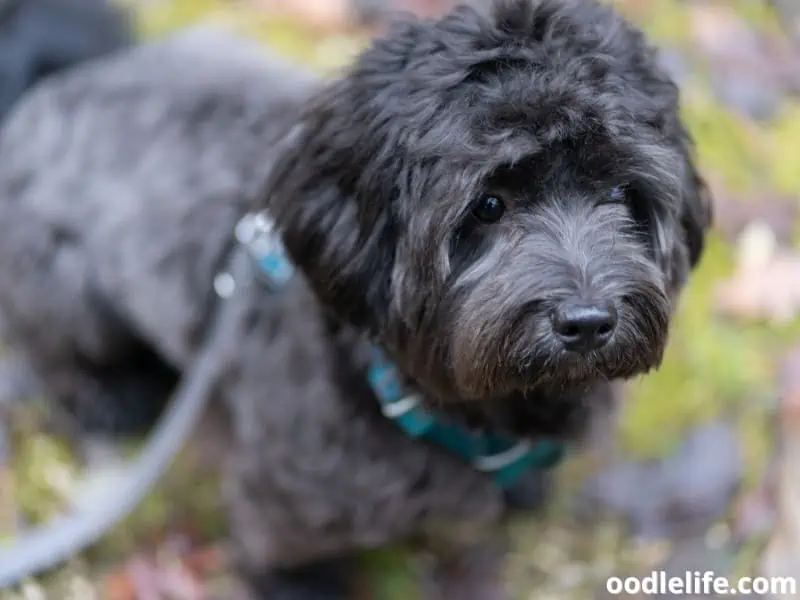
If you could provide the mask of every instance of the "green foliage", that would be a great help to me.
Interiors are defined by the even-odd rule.
[[[672,0],[649,0],[642,3],[634,15],[646,34],[653,39],[662,42],[679,42],[685,40],[689,26],[687,12]]]
[[[772,184],[780,191],[800,198],[800,101],[788,105],[783,112],[769,128],[768,163]]]
[[[361,558],[361,564],[366,574],[363,586],[370,592],[363,595],[376,600],[417,600],[419,593],[418,587],[419,579],[412,563],[412,555],[405,548],[388,548],[364,553]]]
[[[757,189],[762,182],[764,167],[766,144],[763,133],[732,111],[711,100],[703,90],[691,90],[694,92],[682,103],[682,117],[694,140],[700,166],[704,173],[713,175],[721,180],[727,188],[741,192]]]
[[[258,12],[241,7],[232,8],[230,3],[219,0],[173,0],[165,3],[149,6],[138,12],[140,33],[144,38],[157,37],[198,22],[218,22],[261,41],[277,52],[310,68],[325,71],[343,66],[365,43],[365,36],[328,33],[313,30],[293,18],[277,15],[268,17]]]
[[[64,510],[66,500],[72,492],[77,481],[78,469],[74,456],[68,443],[55,435],[43,432],[43,414],[36,399],[32,399],[30,405],[24,410],[15,410],[9,420],[11,424],[10,435],[12,457],[14,461],[11,470],[3,480],[11,488],[8,496],[18,509],[21,517],[27,522],[35,524],[46,521]]]
[[[69,449],[57,439],[45,434],[37,433],[25,438],[15,448],[15,465],[13,481],[13,497],[27,522],[39,523],[47,520],[64,509],[64,502],[74,484],[77,472]]]
[[[159,37],[187,25],[206,19],[217,17],[223,11],[224,3],[219,0],[173,0],[166,2],[158,2],[146,3],[142,9],[136,11],[135,14],[138,19],[138,28],[143,38]]]
[[[728,0],[729,4],[733,7],[737,14],[743,18],[750,25],[766,33],[773,34],[778,34],[782,31],[780,21],[778,16],[768,0]]]
[[[87,555],[96,563],[101,564],[123,559],[130,553],[131,549],[160,538],[169,527],[186,527],[200,540],[210,541],[223,538],[227,531],[220,492],[219,473],[195,453],[185,450],[177,458],[166,474],[120,526],[109,532]]]

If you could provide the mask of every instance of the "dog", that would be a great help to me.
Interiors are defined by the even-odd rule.
[[[462,543],[507,514],[509,483],[495,460],[466,460],[452,436],[493,444],[493,435],[525,442],[501,451],[503,468],[544,448],[531,464],[546,468],[559,458],[549,451],[578,440],[615,383],[658,368],[681,290],[699,259],[712,217],[708,190],[694,163],[691,140],[679,119],[679,94],[643,35],[610,7],[591,0],[497,0],[490,6],[460,5],[438,19],[398,19],[338,76],[322,80],[238,37],[203,29],[152,42],[45,82],[25,98],[0,131],[0,304],[6,342],[23,354],[52,396],[84,420],[109,411],[120,431],[148,421],[159,410],[147,398],[165,398],[201,350],[208,321],[221,313],[229,345],[220,355],[214,402],[225,408],[230,439],[224,486],[239,570],[264,598],[345,599],[352,579],[348,559],[359,551],[418,536]],[[430,424],[447,429],[437,439]]]

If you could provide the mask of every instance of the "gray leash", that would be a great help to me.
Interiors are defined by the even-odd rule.
[[[208,399],[213,393],[225,346],[224,324],[231,305],[229,301],[221,300],[204,341],[201,352],[175,392],[165,412],[157,423],[139,454],[128,469],[119,488],[107,498],[101,507],[79,510],[67,515],[56,517],[40,527],[22,533],[21,538],[0,552],[0,590],[12,586],[24,579],[54,567],[96,542],[102,535],[129,515],[167,469],[200,419]],[[243,253],[236,251],[230,264],[239,273],[244,266]]]

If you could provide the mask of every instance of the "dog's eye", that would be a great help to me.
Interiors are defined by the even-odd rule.
[[[492,195],[486,195],[480,199],[473,209],[474,216],[479,220],[486,223],[495,223],[502,217],[505,211],[505,204],[498,196]]]
[[[614,202],[620,202],[626,200],[626,186],[622,185],[611,187],[609,194],[609,199]]]

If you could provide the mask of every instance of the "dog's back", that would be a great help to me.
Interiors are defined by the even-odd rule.
[[[193,337],[204,324],[211,281],[228,246],[235,221],[253,204],[270,160],[270,137],[285,123],[289,112],[318,80],[272,58],[254,41],[211,27],[199,27],[159,41],[148,43],[99,59],[39,84],[24,97],[0,128],[0,311],[8,320],[7,342],[29,347],[46,364],[38,367],[59,379],[52,369],[69,371],[66,387],[75,386],[75,359],[92,368],[91,378],[104,379],[109,363],[115,363],[108,375],[114,397],[129,395],[133,405],[128,416],[136,420],[142,396],[163,396],[174,382],[174,372],[191,360]],[[165,334],[158,358],[151,354],[145,341]],[[131,332],[129,326],[145,315],[153,330]],[[157,387],[152,391],[137,388],[143,380]],[[135,387],[126,391],[124,381],[129,376]],[[152,371],[149,378],[139,377],[141,370]],[[42,327],[42,315],[48,315],[47,327]]]

